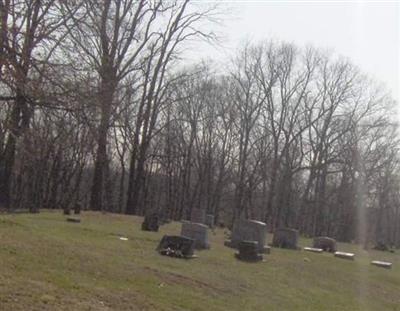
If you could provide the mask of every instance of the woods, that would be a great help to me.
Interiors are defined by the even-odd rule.
[[[186,219],[193,208],[200,208],[215,216],[216,223],[230,227],[235,219],[242,217],[265,221],[270,231],[283,227],[297,228],[305,236],[332,236],[341,241],[373,242],[400,247],[399,134],[395,103],[383,88],[345,58],[314,48],[304,48],[283,42],[267,41],[245,44],[222,69],[210,60],[189,66],[182,57],[182,51],[193,39],[213,41],[214,33],[203,30],[201,24],[213,18],[216,8],[187,1],[137,1],[123,0],[91,1],[26,1],[0,0],[0,191],[1,207],[6,210],[27,209],[34,213],[44,208],[69,210],[79,202],[86,209],[141,215],[157,210],[164,219]]]

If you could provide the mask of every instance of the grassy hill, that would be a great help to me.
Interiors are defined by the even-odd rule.
[[[199,258],[190,260],[177,259],[161,256],[154,250],[163,234],[180,234],[180,223],[172,223],[162,227],[158,233],[140,231],[141,218],[128,216],[87,212],[82,215],[80,224],[66,222],[60,212],[44,212],[37,214],[0,215],[0,310],[280,310],[381,310],[400,310],[400,252],[394,254],[375,251],[365,252],[354,245],[340,244],[339,250],[356,252],[355,262],[336,258],[329,254],[318,254],[278,249],[273,249],[262,263],[244,263],[233,258],[234,250],[223,246],[224,232],[221,228],[210,234],[211,250],[198,252]],[[371,266],[369,260],[387,260],[393,262],[393,268],[389,270]],[[308,246],[311,241],[301,240],[302,246]],[[128,241],[119,240],[120,235],[128,237]]]

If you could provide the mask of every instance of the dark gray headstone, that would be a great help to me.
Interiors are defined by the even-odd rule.
[[[313,247],[323,249],[323,251],[331,252],[333,253],[337,251],[336,240],[332,238],[326,237],[315,237],[313,240]]]
[[[155,213],[151,213],[153,214],[146,215],[142,224],[142,230],[145,231],[149,231],[158,232],[159,228],[159,218],[157,214]]]
[[[79,223],[82,221],[80,219],[76,218],[69,217],[68,219],[67,217],[67,221],[70,222],[75,223]]]
[[[258,242],[256,241],[240,241],[238,249],[239,249],[239,253],[235,254],[236,258],[237,258],[244,261],[250,261],[254,262],[255,261],[259,261],[263,259],[263,256],[259,254],[258,249]]]
[[[272,246],[277,247],[289,249],[299,249],[297,245],[299,235],[298,230],[294,229],[286,228],[278,228],[274,233],[272,244]]]
[[[74,207],[74,213],[75,215],[79,215],[81,211],[81,204],[78,202],[77,202]]]
[[[170,256],[171,257],[184,258],[188,259],[190,258],[194,258],[194,240],[187,237],[178,236],[174,236],[164,235],[159,244],[156,250],[162,255]]]

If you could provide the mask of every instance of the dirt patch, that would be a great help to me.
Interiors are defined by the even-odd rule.
[[[5,227],[15,227],[13,226],[23,227],[23,225],[21,225],[21,224],[10,219],[0,219],[0,228]]]
[[[203,290],[209,293],[218,294],[218,295],[223,294],[231,293],[231,291],[226,289],[215,286],[212,284],[186,276],[171,272],[166,272],[158,270],[154,268],[148,267],[144,267],[145,271],[152,274],[158,278],[163,282],[167,284],[173,285],[177,284],[187,286],[194,288]]]

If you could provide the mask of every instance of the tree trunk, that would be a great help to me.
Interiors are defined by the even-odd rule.
[[[104,208],[103,203],[103,194],[105,186],[105,177],[107,162],[107,138],[111,113],[113,96],[115,89],[115,79],[102,79],[99,101],[101,106],[101,119],[98,131],[97,145],[97,149],[94,167],[94,173],[91,193],[90,208],[92,210],[101,210]]]

